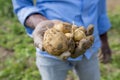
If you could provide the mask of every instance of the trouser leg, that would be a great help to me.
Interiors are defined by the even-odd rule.
[[[72,68],[70,67],[68,62],[66,62],[59,60],[49,58],[45,57],[42,57],[38,56],[36,62],[38,68],[42,78],[42,80],[65,80],[67,75],[68,70]]]
[[[82,61],[78,61],[75,67],[75,69],[80,79],[81,80],[100,80],[100,75],[99,66],[99,62],[97,56],[97,54],[95,54],[90,58],[92,59],[88,60],[84,57]]]

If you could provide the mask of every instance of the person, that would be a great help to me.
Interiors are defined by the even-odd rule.
[[[65,80],[68,70],[74,69],[80,79],[81,80],[100,80],[99,62],[97,57],[99,49],[101,48],[102,53],[103,57],[102,58],[103,62],[108,62],[111,56],[111,51],[108,42],[107,35],[107,31],[110,29],[111,25],[107,15],[106,6],[106,0],[59,0],[36,0],[36,4],[34,6],[34,0],[12,0],[13,5],[15,14],[16,14],[19,20],[25,27],[26,31],[29,36],[33,38],[36,48],[36,63],[42,78],[42,80]],[[76,58],[75,59],[70,57],[65,61],[63,61],[59,59],[54,56],[50,55],[45,51],[42,50],[42,40],[44,33],[46,29],[45,25],[46,26],[50,27],[54,25],[57,21],[54,20],[62,21],[63,22],[67,22],[72,24],[72,22],[78,26],[84,26],[86,29],[89,24],[93,24],[94,26],[94,31],[93,35],[95,38],[94,43],[84,54],[84,55],[79,56]]]

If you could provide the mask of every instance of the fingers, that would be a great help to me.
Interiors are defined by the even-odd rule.
[[[91,24],[90,24],[87,29],[86,35],[88,36],[93,34],[94,30],[94,26]]]
[[[33,32],[33,39],[35,47],[40,48],[38,49],[42,50],[42,44],[43,40],[42,42],[43,38],[42,34],[40,34],[37,32]]]
[[[101,57],[100,62],[106,64],[112,61],[112,58],[108,55],[106,56]]]
[[[102,51],[98,54],[100,55],[98,56],[101,63],[106,64],[112,61],[112,57],[111,53],[107,51],[107,52]]]
[[[98,57],[100,62],[102,63],[103,61],[103,54],[100,52],[99,51]]]
[[[43,51],[44,51],[43,47],[42,40],[37,39],[36,41],[34,38],[34,46],[38,48]]]
[[[42,49],[42,44],[34,42],[34,46],[40,49],[41,51]]]
[[[40,22],[36,27],[34,30],[32,36],[33,34],[33,38],[35,47],[40,48],[38,49],[42,50],[42,42],[44,34],[45,31],[50,28],[54,26],[52,25],[54,25],[52,21],[48,20],[47,20]]]
[[[99,52],[98,56],[99,60],[101,60],[103,56],[101,52]]]
[[[71,54],[69,51],[66,51],[62,53],[59,57],[59,58],[63,60],[67,60],[69,56],[70,58]]]

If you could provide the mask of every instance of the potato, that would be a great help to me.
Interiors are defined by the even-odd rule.
[[[94,42],[94,36],[90,34],[93,34],[94,28],[92,25],[88,25],[90,26],[86,29],[85,30],[84,26],[81,26],[79,27],[75,25],[71,25],[71,24],[64,22],[60,22],[62,23],[58,23],[56,24],[51,28],[46,31],[44,35],[43,42],[43,47],[45,50],[46,51],[50,54],[55,56],[61,59],[65,60],[69,57],[75,58],[85,53],[86,50],[91,47]]]
[[[64,22],[65,23],[61,23],[55,24],[54,28],[59,31],[63,32],[64,33],[70,33],[71,32],[71,28],[72,28],[71,24]]]
[[[65,33],[65,35],[68,39],[69,40],[71,38],[73,38],[73,34],[71,33]]]
[[[72,25],[71,33],[75,31],[78,27],[77,25]]]
[[[79,41],[84,38],[86,38],[86,36],[84,32],[78,28],[78,30],[77,28],[73,34],[73,37],[75,41]]]
[[[86,31],[86,29],[82,26],[81,26],[77,29],[79,29],[85,33]]]
[[[43,42],[43,46],[46,51],[50,54],[57,56],[61,55],[62,53],[68,50],[68,40],[64,33],[61,32],[56,30],[57,29],[51,28],[47,30],[44,35]]]

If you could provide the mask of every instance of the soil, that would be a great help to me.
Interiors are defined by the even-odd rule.
[[[3,61],[10,57],[13,57],[11,56],[15,54],[12,54],[15,52],[13,50],[9,50],[4,48],[0,46],[0,69],[1,71],[4,67],[5,66],[1,63],[5,62]]]
[[[1,62],[7,58],[8,57],[13,55],[14,51],[13,50],[9,50],[4,48],[0,46],[0,62]]]

